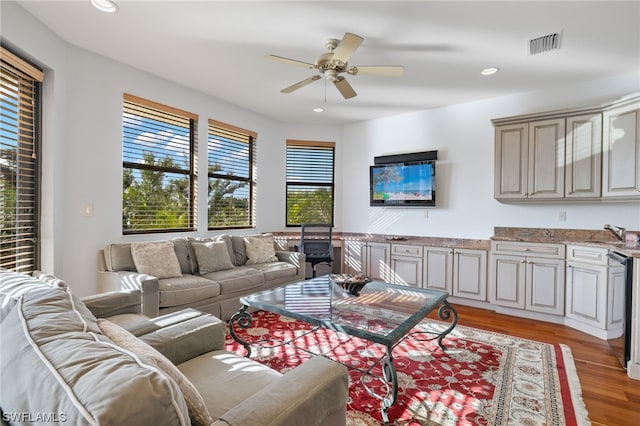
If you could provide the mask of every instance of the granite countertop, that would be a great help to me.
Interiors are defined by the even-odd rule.
[[[627,231],[626,238],[624,242],[615,239],[609,230],[600,230],[566,229],[532,228],[525,228],[495,227],[492,240],[547,243],[577,244],[610,249],[623,252],[633,257],[640,257],[640,246],[638,243],[638,238],[640,231]]]
[[[475,239],[387,235],[379,234],[339,232],[333,234],[334,240],[357,240],[371,242],[389,243],[452,248],[491,250],[491,240],[540,243],[578,244],[615,250],[620,251],[630,256],[640,258],[640,245],[637,240],[640,235],[640,231],[627,231],[627,238],[625,242],[615,240],[610,231],[602,230],[535,228],[494,227],[494,235],[489,239]],[[296,240],[300,238],[299,232],[274,232],[273,235],[279,238]]]

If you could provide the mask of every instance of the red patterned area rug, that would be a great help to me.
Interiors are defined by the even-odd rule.
[[[426,341],[429,332],[443,331],[447,324],[436,321],[425,320],[413,330],[414,334],[404,340],[392,350],[399,384],[397,401],[389,410],[390,423],[397,425],[552,425],[565,426],[590,424],[581,395],[581,389],[570,350],[566,345],[553,345],[475,329],[458,325],[443,341],[448,350],[444,353],[434,340]],[[253,347],[251,357],[283,373],[295,367],[316,354],[360,368],[369,368],[383,352],[380,346],[342,333],[321,329],[309,333],[313,326],[290,318],[267,312],[254,312],[251,327],[237,332],[244,340],[269,339],[285,341],[301,336],[292,344],[267,348]],[[348,409],[348,425],[353,426],[381,425],[380,401],[367,393],[360,380],[361,373],[354,369],[350,369]],[[244,348],[229,337],[226,344],[228,350],[244,354]],[[375,379],[368,379],[367,386],[382,392],[383,384]]]

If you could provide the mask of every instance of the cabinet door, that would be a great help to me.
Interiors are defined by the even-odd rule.
[[[525,309],[532,311],[547,313],[552,314],[563,315],[565,307],[565,273],[564,260],[537,258],[527,258],[526,263],[526,288],[527,294],[525,298]]]
[[[571,262],[567,265],[566,288],[566,317],[572,318],[585,323],[604,329],[606,328],[607,273],[607,267],[580,263]]]
[[[484,301],[486,300],[487,252],[483,250],[461,249],[454,249],[453,295],[455,296]]]
[[[342,269],[343,273],[352,274],[364,273],[366,270],[364,263],[365,257],[365,248],[366,244],[364,242],[356,240],[343,240],[343,267]]]
[[[526,198],[527,188],[527,175],[528,139],[529,135],[527,122],[522,124],[496,126],[495,130],[494,197],[497,199],[519,199]]]
[[[497,305],[508,307],[524,309],[525,305],[525,269],[526,261],[524,257],[495,254],[491,255],[491,288],[490,301]]]
[[[390,259],[391,261],[390,252],[390,244],[384,243],[367,243],[366,249],[367,257],[367,274],[370,278],[387,282],[393,282],[393,277],[391,272]]]
[[[443,248],[425,247],[424,254],[423,271],[424,269],[423,287],[445,291],[452,293],[452,277],[453,267],[452,263],[453,249],[449,248]]]
[[[391,269],[393,273],[394,283],[404,285],[408,285],[416,287],[422,287],[423,262],[422,258],[406,256],[394,256],[391,257]]]
[[[602,138],[602,114],[593,114],[566,118],[566,152],[565,175],[565,198],[596,198],[601,196],[602,181],[601,166]]]
[[[607,291],[608,295],[607,302],[607,330],[622,329],[624,325],[625,305],[625,297],[626,279],[624,266],[620,265],[621,266],[609,266],[608,271],[608,287]]]
[[[565,139],[565,118],[539,121],[529,123],[528,160],[527,189],[527,198],[564,198]]]
[[[640,126],[639,122],[640,112],[637,105],[606,111],[603,116],[603,197],[640,197]]]

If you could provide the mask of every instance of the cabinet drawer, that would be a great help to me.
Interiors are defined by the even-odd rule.
[[[498,254],[505,254],[527,256],[535,256],[540,257],[564,259],[565,255],[565,244],[549,243],[535,243],[527,242],[505,241],[492,241],[492,252]]]
[[[391,254],[394,255],[408,256],[415,257],[422,257],[423,253],[423,249],[422,246],[415,245],[399,244],[392,244],[392,250]]]
[[[591,264],[606,265],[608,264],[607,254],[608,250],[604,248],[582,245],[577,245],[569,244],[567,247],[567,260],[570,261],[586,262]]]

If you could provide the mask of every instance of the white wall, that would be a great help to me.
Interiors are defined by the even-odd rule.
[[[199,158],[206,162],[206,121],[211,118],[258,132],[258,166],[257,231],[284,230],[285,139],[336,141],[336,229],[342,231],[479,238],[490,238],[494,226],[558,227],[600,229],[605,222],[640,230],[640,203],[605,204],[504,205],[493,200],[493,129],[490,122],[492,118],[588,104],[640,89],[637,76],[627,76],[547,93],[518,95],[348,125],[344,127],[294,125],[281,123],[83,50],[68,45],[13,2],[2,2],[2,41],[29,56],[46,70],[43,98],[43,132],[42,269],[66,280],[80,297],[96,291],[96,251],[111,242],[158,238],[174,235],[123,237],[121,231],[121,132],[122,94],[126,92],[199,114]],[[431,209],[370,208],[368,204],[368,168],[376,155],[438,149],[438,208]],[[206,197],[199,199],[198,235],[206,235]],[[86,203],[93,204],[94,216],[83,218],[82,211]],[[567,211],[567,222],[556,221],[557,210]],[[206,187],[206,176],[201,173],[199,187]],[[207,170],[201,162],[199,170]]]
[[[343,141],[343,228],[349,231],[401,235],[412,235],[446,237],[491,238],[494,226],[590,229],[601,229],[605,223],[615,224],[635,230],[640,230],[640,202],[612,203],[589,202],[571,203],[501,204],[493,199],[494,143],[494,132],[491,119],[522,114],[585,106],[596,106],[607,100],[615,100],[623,95],[640,91],[640,79],[637,73],[563,88],[552,91],[515,95],[375,120],[345,126]],[[432,209],[391,207],[369,207],[368,192],[368,168],[376,155],[438,150],[437,173],[437,207]],[[557,219],[559,211],[566,211],[566,222],[561,222]]]

